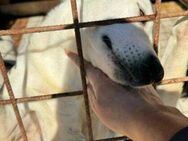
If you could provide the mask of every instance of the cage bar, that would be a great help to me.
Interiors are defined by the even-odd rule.
[[[121,140],[126,141],[133,141],[125,136],[122,137],[120,137],[110,138],[97,140],[94,141],[121,141],[119,140],[123,141]]]
[[[55,99],[65,97],[77,96],[81,96],[83,93],[83,91],[75,91],[73,92],[60,93],[52,94],[48,94],[36,96],[27,97],[15,98],[16,103],[25,103],[34,102],[46,100]],[[6,105],[11,104],[11,100],[9,99],[5,99],[7,100],[0,100],[0,105]]]
[[[152,15],[139,16],[123,18],[114,19],[106,20],[95,21],[87,22],[81,22],[76,25],[80,28],[82,28],[88,27],[99,26],[108,25],[116,23],[127,23],[136,22],[147,21],[151,21],[155,20],[155,14],[150,14]],[[30,28],[16,29],[0,30],[0,36],[8,35],[25,34],[29,33],[44,32],[53,31],[62,30],[66,30],[75,28],[75,26],[73,23],[71,24],[55,25],[51,26],[35,27]],[[188,16],[188,10],[186,11],[178,12],[174,13],[170,13],[160,14],[160,19],[164,19],[169,18],[183,16]]]
[[[73,92],[58,93],[54,94],[48,94],[36,96],[27,97],[15,98],[16,103],[24,103],[35,102],[40,101],[53,99],[65,97],[77,96],[81,96],[83,93],[83,91],[75,91]],[[183,77],[179,78],[175,78],[163,80],[156,85],[164,85],[177,83],[186,82],[188,81],[188,77]],[[6,105],[11,104],[11,100],[9,99],[5,99],[7,100],[0,100],[0,105]]]
[[[129,141],[131,140],[124,136],[123,137],[107,138],[108,139],[93,140],[92,126],[91,119],[89,104],[87,92],[87,88],[85,76],[86,72],[85,71],[83,58],[81,38],[80,32],[80,28],[108,25],[116,23],[128,23],[133,22],[150,21],[154,21],[154,48],[157,53],[159,38],[160,24],[160,20],[162,19],[183,16],[188,16],[188,11],[179,12],[173,13],[166,13],[164,14],[160,13],[161,9],[160,11],[161,0],[156,0],[155,3],[155,13],[150,15],[122,18],[106,20],[86,22],[79,22],[78,17],[77,7],[76,4],[76,0],[70,0],[73,18],[73,23],[71,24],[58,25],[38,27],[18,29],[0,30],[0,36],[7,35],[23,34],[30,33],[42,32],[62,30],[74,29],[75,33],[76,40],[78,53],[80,61],[80,72],[82,80],[83,90],[84,91],[78,91],[62,93],[42,95],[30,97],[27,97],[15,98],[8,78],[6,69],[3,62],[1,54],[0,55],[0,67],[4,80],[10,99],[2,100],[0,100],[0,105],[3,105],[12,104],[21,133],[24,141],[28,141],[24,126],[17,105],[19,103],[33,102],[38,101],[54,99],[55,98],[66,97],[82,95],[84,96],[86,111],[87,124],[88,128],[89,141],[116,141],[120,140]],[[184,82],[188,81],[188,77],[183,77],[179,78],[175,78],[163,80],[157,85],[164,85],[176,83]]]
[[[158,45],[159,41],[160,27],[160,12],[161,0],[156,0],[155,5],[155,17],[153,31],[154,29],[154,34],[153,41],[154,39],[153,43],[153,47],[156,53],[158,54]]]
[[[23,123],[21,116],[19,112],[19,111],[14,95],[9,79],[7,73],[6,69],[1,53],[0,54],[0,68],[4,81],[4,83],[8,92],[9,98],[10,96],[10,101],[12,105],[14,111],[18,124],[19,127],[24,141],[28,141],[28,140],[25,129]]]
[[[89,106],[89,102],[87,90],[86,77],[86,73],[84,65],[84,61],[83,57],[82,46],[81,38],[80,29],[78,25],[79,21],[78,18],[78,14],[76,0],[69,0],[71,1],[71,5],[73,20],[75,27],[74,29],[75,33],[77,49],[79,58],[80,66],[80,71],[82,82],[83,92],[85,105],[86,117],[88,132],[89,141],[93,141],[93,139],[92,124],[90,110]]]

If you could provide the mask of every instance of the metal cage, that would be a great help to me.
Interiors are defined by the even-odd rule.
[[[79,22],[78,17],[77,7],[76,4],[76,0],[70,0],[73,18],[73,23],[71,24],[58,25],[41,27],[37,27],[20,29],[4,30],[0,30],[0,36],[5,35],[23,34],[30,33],[39,32],[54,31],[61,30],[74,29],[77,47],[79,57],[80,61],[80,72],[82,80],[83,90],[79,91],[64,93],[49,94],[47,95],[29,97],[15,98],[14,94],[12,90],[4,63],[1,54],[0,55],[0,67],[3,77],[5,86],[6,86],[9,95],[9,99],[7,100],[0,100],[0,105],[4,105],[11,104],[15,113],[18,124],[24,141],[28,141],[28,140],[23,123],[22,119],[19,113],[19,110],[17,105],[18,103],[22,103],[34,101],[40,101],[50,99],[63,97],[67,97],[81,95],[83,94],[85,102],[87,123],[89,139],[89,141],[110,141],[123,140],[127,141],[131,140],[124,136],[122,137],[111,138],[96,140],[93,139],[93,135],[92,131],[91,120],[87,90],[83,57],[82,50],[82,45],[81,40],[80,29],[86,27],[98,26],[107,25],[115,23],[128,23],[133,22],[150,21],[154,21],[154,33],[153,37],[154,41],[153,47],[157,53],[158,44],[159,40],[160,22],[161,19],[175,17],[184,16],[188,16],[188,11],[170,13],[166,14],[161,14],[160,11],[161,4],[161,0],[155,0],[155,10],[154,14],[149,15],[132,17],[115,19],[97,21],[85,22]],[[182,78],[175,78],[161,81],[158,85],[163,85],[167,84],[183,82],[188,81],[188,77],[184,77]]]

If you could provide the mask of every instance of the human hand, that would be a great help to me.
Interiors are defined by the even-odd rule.
[[[143,141],[141,139],[153,141],[150,139],[158,140],[162,141],[169,137],[173,131],[178,129],[176,125],[174,130],[162,127],[166,124],[168,125],[167,119],[170,122],[171,118],[165,116],[166,112],[170,115],[174,115],[176,114],[183,118],[179,111],[173,108],[164,106],[160,99],[157,95],[155,91],[152,86],[137,89],[126,86],[123,86],[114,82],[107,77],[103,72],[96,68],[86,61],[85,60],[86,76],[88,81],[88,85],[87,89],[88,91],[88,95],[92,109],[103,123],[108,127],[113,130],[122,134],[126,135],[134,140],[138,140]],[[79,66],[79,59],[77,55],[68,51],[67,54],[76,65]],[[166,138],[162,139],[164,137],[161,131],[165,130],[165,135],[167,134]],[[160,135],[156,133],[160,132]],[[169,131],[169,135],[167,132]]]

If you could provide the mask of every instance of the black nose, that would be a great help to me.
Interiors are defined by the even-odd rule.
[[[146,59],[142,68],[142,71],[146,79],[147,80],[152,82],[156,82],[156,83],[161,81],[164,75],[164,71],[162,66],[161,63],[160,63],[158,58],[154,55],[149,55]]]
[[[150,84],[159,82],[160,81],[161,81],[164,75],[164,71],[162,66],[161,63],[160,63],[158,58],[153,54],[149,55],[146,56],[148,57],[146,57],[142,60],[140,60],[140,64],[139,65],[135,65],[133,70],[135,70],[131,72],[133,72],[134,78],[132,82],[131,80],[131,85],[134,86],[141,86]]]

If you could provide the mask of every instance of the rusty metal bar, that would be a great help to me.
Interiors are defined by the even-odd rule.
[[[164,80],[157,84],[161,85],[164,85],[176,83],[184,82],[188,82],[188,75],[187,77],[183,77],[177,78],[168,79]]]
[[[117,23],[128,23],[133,22],[148,21],[155,20],[155,14],[150,14],[152,15],[140,16],[131,17],[115,19],[105,20],[97,21],[85,22],[79,23],[76,25],[80,28],[88,27],[99,26],[112,24]],[[7,35],[24,34],[29,33],[44,32],[53,31],[62,30],[66,30],[75,28],[75,25],[73,24],[66,24],[62,25],[56,25],[50,26],[36,27],[20,29],[2,30],[0,30],[0,36]],[[188,16],[188,11],[182,11],[184,12],[180,12],[172,13],[162,14],[160,15],[160,19],[170,18],[175,17],[184,16]]]
[[[37,96],[27,97],[15,98],[16,103],[22,103],[35,102],[40,101],[53,99],[65,97],[78,96],[82,95],[83,93],[83,91],[73,91],[75,92],[70,92],[51,94]],[[5,99],[7,100],[0,100],[0,105],[4,105],[11,104],[11,100],[9,99]]]
[[[4,64],[3,59],[1,55],[1,52],[0,54],[0,67],[1,71],[4,81],[4,83],[8,92],[8,94],[10,98],[11,103],[16,117],[18,124],[19,127],[24,141],[28,141],[28,140],[25,129],[23,123],[22,118],[21,118],[17,104],[15,100],[14,94],[9,80],[6,69]]]
[[[48,100],[58,98],[65,97],[78,96],[83,94],[83,91],[74,91],[72,92],[57,93],[55,94],[49,94],[36,96],[28,97],[15,98],[17,104],[18,103],[32,102],[37,101]],[[161,82],[157,83],[157,85],[163,85],[176,83],[187,82],[188,80],[188,76],[186,77],[174,78],[162,80]],[[7,100],[0,100],[0,105],[2,105],[11,104],[11,100],[9,99],[5,99]]]
[[[122,137],[117,137],[104,139],[94,140],[97,141],[121,141],[119,140],[123,141],[121,140],[126,141],[133,141],[125,136]]]
[[[156,16],[155,17],[153,30],[154,34],[153,38],[154,42],[153,43],[153,47],[156,53],[158,54],[158,45],[159,41],[160,27],[160,12],[161,0],[156,0],[155,5],[155,14]]]
[[[72,92],[67,92],[61,93],[51,94],[43,95],[28,97],[15,98],[16,103],[20,103],[35,102],[40,101],[53,99],[65,97],[77,96],[81,96],[83,93],[83,91],[74,91]],[[156,85],[164,85],[171,84],[175,83],[188,82],[188,75],[187,77],[175,78],[174,78],[163,80]],[[11,100],[9,99],[5,99],[7,100],[0,100],[0,105],[4,105],[11,104]]]
[[[82,82],[83,92],[85,105],[86,115],[86,120],[87,124],[86,122],[88,129],[88,135],[89,139],[87,140],[92,141],[93,141],[93,139],[92,124],[90,110],[89,106],[89,102],[87,90],[86,77],[85,78],[86,74],[84,64],[84,62],[82,48],[81,38],[80,29],[78,25],[79,22],[78,17],[78,13],[77,9],[76,0],[70,0],[71,4],[71,5],[73,20],[75,27],[74,29],[75,33],[77,48],[78,53],[79,57],[80,65],[80,71]]]

